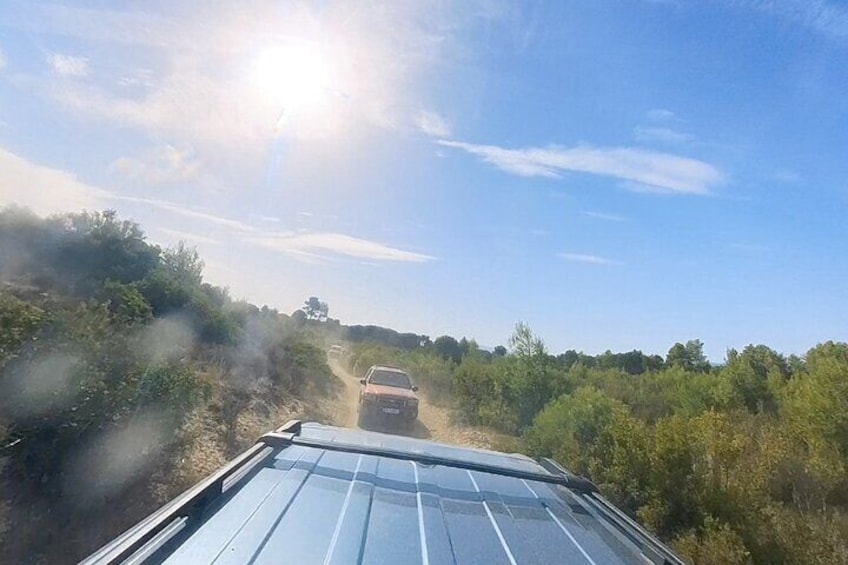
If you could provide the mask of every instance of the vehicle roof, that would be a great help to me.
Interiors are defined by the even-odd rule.
[[[395,367],[391,366],[379,365],[374,365],[368,370],[377,370],[389,372],[395,372],[399,373],[408,374],[407,372],[402,369]]]
[[[312,424],[297,425],[298,443],[286,443],[247,474],[238,475],[236,487],[226,489],[203,511],[203,518],[156,550],[157,561],[171,564],[194,563],[392,563],[514,564],[519,563],[664,563],[644,540],[609,522],[593,496],[544,481],[555,476],[538,463],[525,456],[452,446],[398,436]],[[432,463],[436,461],[457,461],[457,465]],[[504,475],[537,476],[539,480]],[[162,520],[175,520],[181,510]],[[262,452],[242,454],[256,459]],[[381,458],[381,451],[393,455]]]

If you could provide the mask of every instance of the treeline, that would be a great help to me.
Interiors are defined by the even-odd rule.
[[[399,333],[393,330],[377,326],[341,326],[340,339],[359,344],[376,344],[399,349],[415,354],[424,352],[438,356],[445,360],[458,364],[469,354],[488,360],[506,355],[508,351],[504,345],[495,346],[491,351],[480,348],[475,340],[464,337],[458,339],[449,335],[443,335],[431,340],[429,336],[411,333]],[[611,369],[619,369],[631,375],[636,375],[672,366],[683,366],[694,371],[707,371],[711,368],[703,355],[703,344],[698,340],[690,340],[686,344],[678,343],[673,346],[665,359],[658,355],[648,355],[638,350],[622,353],[614,353],[609,350],[599,355],[590,355],[574,350],[569,350],[556,356],[557,363],[566,369],[577,364],[588,368]],[[332,327],[332,319],[325,327]]]
[[[472,423],[490,426],[518,438],[507,449],[556,458],[574,472],[590,477],[615,502],[671,544],[678,552],[699,564],[768,563],[848,563],[848,344],[827,342],[798,357],[786,357],[762,344],[729,351],[722,366],[709,365],[697,340],[675,344],[664,358],[633,353],[590,356],[574,353],[551,355],[541,340],[522,324],[511,338],[507,355],[482,354],[473,348],[458,361],[424,348],[418,351],[391,350],[375,344],[355,348],[349,362],[356,369],[373,362],[394,362],[410,370],[426,392],[436,390],[441,398],[452,398],[459,415]]]
[[[201,407],[218,430],[224,459],[244,448],[245,415],[254,409],[267,415],[310,388],[323,392],[335,383],[322,348],[302,332],[297,322],[270,309],[232,300],[226,290],[202,281],[203,262],[195,251],[182,245],[167,250],[148,242],[138,224],[118,218],[114,212],[70,214],[43,219],[17,207],[0,210],[0,494],[0,562],[77,560],[162,501],[145,490],[155,470],[168,477],[166,465],[187,447],[180,430],[188,417]],[[3,531],[15,527],[14,537]]]

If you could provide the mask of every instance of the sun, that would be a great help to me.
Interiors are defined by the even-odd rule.
[[[267,49],[258,56],[253,65],[253,81],[257,88],[273,102],[280,105],[281,112],[297,112],[326,98],[332,88],[333,74],[331,66],[327,57],[317,45],[305,43],[292,43]]]

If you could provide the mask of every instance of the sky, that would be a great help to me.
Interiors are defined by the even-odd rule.
[[[722,361],[727,348],[764,343],[786,353],[801,353],[822,340],[848,340],[848,5],[834,0],[577,0],[263,1],[224,3],[185,1],[51,3],[0,0],[0,205],[19,204],[42,214],[111,208],[141,224],[151,241],[168,247],[185,240],[204,256],[206,280],[229,287],[234,297],[292,312],[313,294],[329,303],[331,316],[349,324],[377,324],[430,335],[469,336],[488,346],[505,343],[517,321],[527,322],[552,350],[665,352],[677,341],[701,339],[711,360]]]

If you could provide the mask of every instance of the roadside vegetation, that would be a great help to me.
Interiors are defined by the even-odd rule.
[[[139,226],[110,212],[71,214],[43,219],[19,208],[0,209],[0,511],[0,562],[65,562],[78,560],[165,501],[218,467],[289,416],[310,411],[304,399],[331,393],[337,381],[328,368],[322,342],[298,319],[230,298],[226,289],[203,282],[201,257],[190,247],[163,249],[148,242]]]

